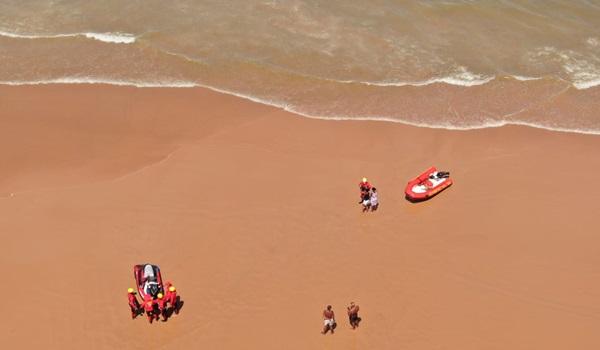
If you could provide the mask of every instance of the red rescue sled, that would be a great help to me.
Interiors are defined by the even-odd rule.
[[[164,293],[163,283],[160,270],[158,266],[150,264],[142,264],[134,266],[134,277],[136,281],[136,285],[140,296],[143,301],[147,295],[149,295],[154,298],[156,298],[158,293]]]
[[[416,202],[426,200],[432,197],[452,185],[453,183],[452,179],[448,176],[442,177],[438,177],[438,172],[435,167],[431,167],[414,179],[409,181],[405,189],[405,194],[407,199],[412,202]]]

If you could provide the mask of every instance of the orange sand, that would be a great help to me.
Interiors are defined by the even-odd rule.
[[[50,85],[33,87],[0,87],[0,209],[1,266],[5,277],[4,317],[0,318],[0,340],[6,349],[459,349],[600,349],[600,263],[599,206],[600,137],[550,132],[517,126],[465,132],[422,129],[381,122],[345,122],[310,120],[273,108],[201,89],[145,89],[103,86]],[[133,284],[132,265],[145,262],[160,264],[165,279],[174,281],[185,303],[181,314],[164,323],[149,325],[145,319],[130,320],[125,290]],[[412,204],[403,199],[404,183],[432,164],[451,172],[456,184],[429,202]],[[361,214],[356,183],[365,175],[379,188],[381,205],[379,212]],[[340,323],[335,335],[321,336],[321,310],[330,302]],[[363,321],[358,331],[349,330],[344,307],[352,300],[360,304]]]

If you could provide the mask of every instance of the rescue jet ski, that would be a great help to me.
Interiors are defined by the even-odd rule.
[[[157,265],[147,264],[143,264],[139,265],[135,265],[133,270],[137,288],[140,296],[143,301],[148,294],[153,298],[157,297],[158,293],[164,293],[163,283],[160,270]]]

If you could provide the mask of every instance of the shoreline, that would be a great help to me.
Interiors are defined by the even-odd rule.
[[[557,127],[546,126],[539,123],[507,120],[490,122],[479,126],[461,126],[433,124],[396,119],[389,117],[369,117],[331,116],[321,116],[311,115],[300,111],[283,103],[274,102],[257,97],[197,83],[189,81],[175,81],[168,83],[162,83],[123,81],[114,80],[71,78],[63,78],[44,81],[34,81],[14,82],[0,81],[0,86],[13,87],[22,87],[76,85],[74,86],[98,85],[102,86],[129,87],[144,89],[206,89],[214,92],[228,95],[282,110],[302,117],[320,120],[343,121],[366,121],[395,123],[413,127],[454,131],[464,131],[483,130],[493,128],[499,128],[507,126],[521,126],[555,132],[588,135],[600,135],[600,130],[589,130],[577,128]],[[505,77],[519,81],[536,81],[544,78],[525,78],[513,76]],[[573,85],[565,90],[574,89],[578,91],[597,88],[600,92],[600,87],[594,85],[581,89]],[[426,85],[442,85],[455,86],[443,81],[436,81]],[[415,87],[421,87],[418,83]],[[462,87],[470,88],[468,85]]]
[[[597,207],[600,191],[595,184],[600,165],[600,137],[513,126],[461,132],[413,127],[394,123],[347,121],[343,123],[300,117],[280,109],[203,89],[144,89],[98,85],[47,85],[14,87],[0,86],[0,193],[19,192],[11,197],[0,197],[0,235],[4,245],[0,262],[7,272],[5,282],[23,302],[6,304],[7,316],[0,321],[2,343],[7,347],[65,349],[163,348],[256,349],[398,349],[534,349],[599,348],[597,326],[600,319],[600,238],[597,234]],[[132,265],[147,262],[160,265],[164,279],[173,281],[185,304],[179,316],[151,326],[143,317],[131,321],[125,297],[127,288],[133,286]],[[427,202],[412,205],[404,199],[404,185],[432,164],[450,172],[455,184]],[[364,175],[379,189],[379,211],[363,214],[359,205],[357,184]],[[339,323],[335,335],[322,336],[321,310],[328,304],[333,305]],[[362,321],[359,330],[349,330],[344,311],[350,300],[360,304]]]

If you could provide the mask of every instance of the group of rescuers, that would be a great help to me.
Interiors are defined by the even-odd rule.
[[[170,282],[165,283],[166,294],[158,293],[155,298],[148,293],[140,305],[134,288],[128,288],[128,295],[129,305],[131,309],[131,316],[133,320],[140,314],[146,313],[149,323],[152,323],[154,320],[159,321],[161,315],[163,318],[163,322],[167,320],[168,316],[173,313],[178,314],[180,305],[176,289]]]

